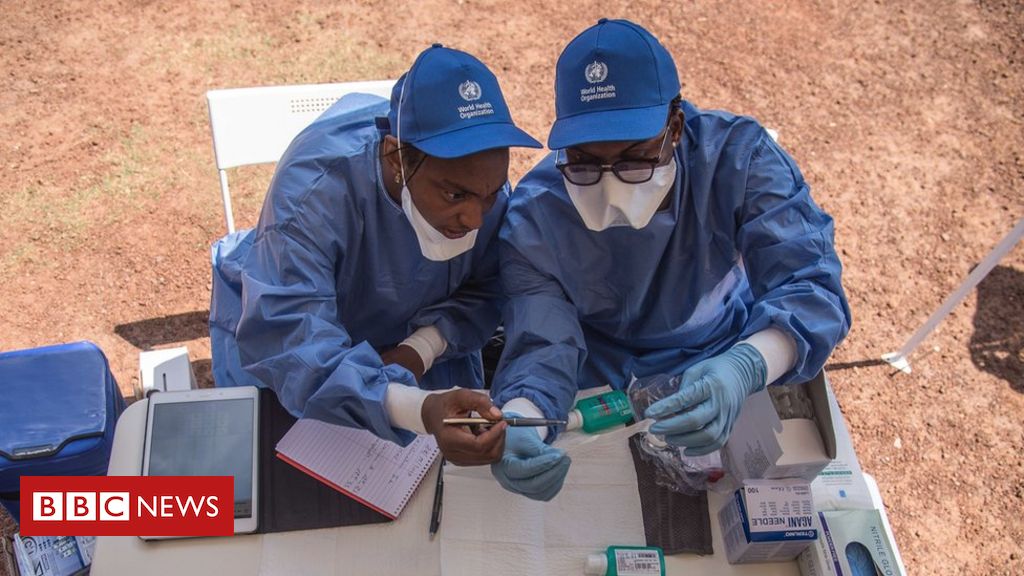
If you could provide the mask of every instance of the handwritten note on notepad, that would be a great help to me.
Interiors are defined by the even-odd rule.
[[[278,457],[334,488],[392,518],[397,518],[438,455],[439,451],[434,436],[418,436],[407,448],[379,438],[370,432],[331,424],[311,419],[299,419],[276,446]]]

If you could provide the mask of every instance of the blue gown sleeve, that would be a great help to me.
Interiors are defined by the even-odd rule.
[[[798,347],[797,361],[794,368],[780,378],[778,384],[810,380],[820,371],[828,357],[850,330],[851,314],[841,283],[841,265],[834,247],[834,226],[832,218],[817,206],[810,195],[810,189],[792,158],[763,131],[751,157],[747,174],[745,194],[739,214],[738,244],[754,298],[753,305],[741,339],[770,327],[781,329],[793,337]]]
[[[242,311],[236,334],[242,368],[276,391],[281,404],[293,415],[371,431],[379,437],[404,445],[416,436],[410,431],[392,427],[384,407],[384,400],[388,384],[392,382],[416,386],[412,373],[396,365],[384,365],[376,351],[366,341],[355,344],[338,319],[334,271],[335,258],[342,257],[343,249],[334,242],[329,246],[319,246],[314,239],[317,228],[288,222],[259,228],[242,274],[243,296]]]
[[[438,329],[448,344],[446,351],[438,360],[444,360],[479,351],[494,333],[498,325],[504,296],[500,284],[498,246],[497,238],[499,225],[503,221],[507,202],[507,192],[501,191],[501,200],[496,203],[488,217],[490,224],[478,232],[477,243],[480,248],[480,255],[474,259],[470,275],[446,300],[420,310],[410,323],[410,333],[421,327],[433,325]]]
[[[505,331],[505,346],[492,389],[495,404],[500,406],[516,397],[528,399],[540,409],[546,417],[564,419],[571,408],[577,391],[577,378],[586,357],[586,345],[576,309],[555,279],[537,269],[523,253],[548,254],[551,248],[545,249],[541,228],[521,214],[510,212],[501,232],[500,247],[502,286],[508,299],[503,312]],[[551,428],[547,437],[548,442],[553,440],[557,431]]]

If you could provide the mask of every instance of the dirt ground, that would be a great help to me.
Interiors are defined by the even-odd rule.
[[[477,54],[498,73],[517,122],[543,139],[553,118],[553,64],[566,41],[602,16],[629,17],[648,27],[677,56],[685,97],[699,105],[749,114],[781,132],[781,141],[799,162],[819,203],[833,215],[855,325],[830,362],[830,375],[865,469],[877,477],[905,561],[911,574],[1024,574],[1024,246],[1017,247],[921,348],[907,377],[876,361],[882,353],[896,349],[1024,213],[1024,6],[1013,1],[951,2],[626,2],[458,1],[336,3],[232,1],[121,2],[0,0],[0,351],[89,338],[104,349],[125,395],[132,393],[140,350],[186,344],[201,379],[208,384],[210,348],[205,322],[210,297],[209,245],[224,232],[204,96],[212,88],[398,77],[420,50],[436,40]],[[262,167],[233,170],[237,218],[242,226],[254,223],[271,170]],[[541,153],[515,152],[512,179],[520,177]]]

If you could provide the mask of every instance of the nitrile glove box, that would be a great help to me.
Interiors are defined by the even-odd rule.
[[[807,392],[813,407],[814,419],[796,418],[782,420],[767,389],[752,394],[746,399],[729,438],[722,451],[727,467],[738,480],[766,478],[800,478],[811,482],[836,456],[836,434],[828,397],[828,383],[822,371],[813,380],[807,383]]]
[[[816,523],[820,528],[818,540],[798,556],[798,563],[802,576],[854,576],[865,573],[899,576],[904,574],[894,553],[895,547],[889,539],[878,510],[843,510],[839,511],[823,511],[818,513]],[[863,566],[858,570],[851,569],[850,557],[858,554],[854,547],[860,547],[860,559],[869,556],[875,572],[862,572],[870,567]]]
[[[791,561],[806,549],[817,537],[817,531],[814,527],[814,507],[809,483],[800,479],[770,480],[747,480],[719,510],[719,522],[728,560],[732,564]]]

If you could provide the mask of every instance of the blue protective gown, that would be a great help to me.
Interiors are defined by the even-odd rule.
[[[273,387],[283,405],[291,414],[369,430],[385,439],[407,444],[414,434],[391,426],[382,402],[389,382],[416,386],[414,375],[397,365],[383,365],[377,351],[395,347],[419,327],[435,325],[448,342],[448,348],[419,383],[423,389],[482,388],[483,380],[479,351],[499,322],[501,301],[498,274],[497,233],[507,206],[508,186],[485,217],[473,249],[447,262],[433,262],[422,256],[414,231],[399,205],[388,196],[382,184],[378,149],[382,134],[373,121],[387,114],[388,102],[375,96],[354,95],[343,98],[297,136],[280,160],[256,228],[225,237],[213,247],[214,281],[211,309],[211,333],[214,374],[218,386],[253,385]]]
[[[509,300],[504,313],[506,345],[492,391],[498,405],[518,396],[531,400],[548,417],[564,418],[578,389],[608,385],[618,390],[627,387],[631,375],[678,374],[697,362],[725,351],[739,340],[773,326],[793,336],[798,350],[796,365],[778,384],[813,378],[848,331],[852,318],[840,283],[841,265],[833,246],[833,220],[816,205],[796,164],[753,119],[715,111],[703,111],[684,101],[685,135],[675,153],[679,168],[668,208],[658,212],[644,229],[618,227],[596,232],[587,229],[568,196],[552,153],[539,163],[515,188],[500,235],[502,284]]]

